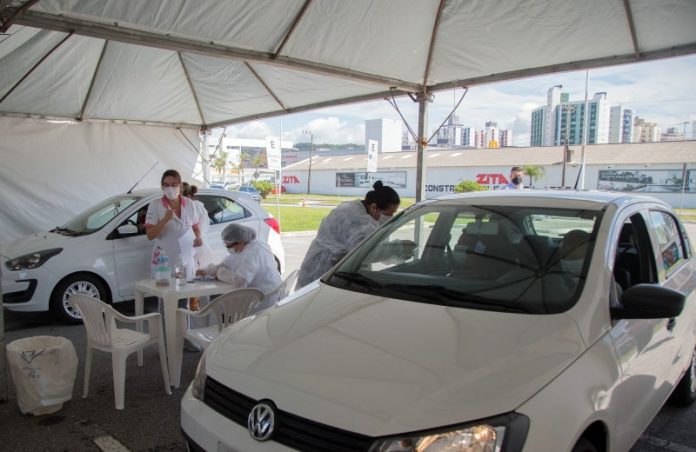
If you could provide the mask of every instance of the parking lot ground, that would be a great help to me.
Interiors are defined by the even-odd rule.
[[[20,314],[5,311],[6,344],[18,338],[42,335],[62,336],[72,340],[78,356],[78,369],[72,398],[59,412],[44,416],[21,415],[17,404],[14,385],[9,381],[9,401],[0,405],[0,450],[63,451],[186,451],[186,446],[180,431],[180,400],[194,375],[200,352],[186,352],[183,357],[181,387],[172,389],[172,395],[165,394],[156,346],[144,350],[144,367],[138,368],[134,354],[129,358],[126,375],[125,410],[115,410],[114,403],[111,357],[108,353],[94,352],[90,390],[87,399],[81,397],[84,378],[85,336],[83,327],[58,324],[47,314]],[[665,406],[630,452],[696,452],[696,405],[686,409],[681,409]],[[286,273],[298,268],[314,234],[284,234],[283,241],[286,253]],[[133,301],[116,304],[119,310],[129,315],[133,315]],[[146,301],[146,312],[157,311],[157,301],[151,299]],[[696,237],[696,224],[686,226],[691,237]]]

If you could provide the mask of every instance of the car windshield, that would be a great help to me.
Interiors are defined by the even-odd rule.
[[[66,224],[51,231],[52,232],[73,236],[86,235],[97,231],[139,199],[139,197],[128,195],[122,195],[110,198],[98,204],[93,206],[66,223]]]
[[[321,280],[330,285],[386,297],[457,307],[523,313],[546,314],[564,312],[576,302],[584,284],[599,222],[602,212],[577,209],[553,209],[540,207],[508,206],[474,206],[441,201],[405,211],[382,228],[359,247],[339,266]]]

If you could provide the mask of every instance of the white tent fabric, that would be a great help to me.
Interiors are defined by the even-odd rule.
[[[178,169],[189,181],[199,154],[189,141],[198,143],[198,133],[196,129],[179,130],[174,128],[101,123],[71,123],[54,124],[39,120],[12,118],[0,118],[0,179],[2,183],[2,195],[0,201],[0,244],[36,232],[48,230],[60,225],[97,202],[117,194],[125,193],[154,166],[151,172],[138,184],[138,188],[159,187],[162,172],[169,168]],[[12,140],[3,139],[10,136]]]
[[[13,17],[8,36],[0,36],[0,115],[108,119],[179,125],[217,126],[325,106],[385,97],[393,87],[396,94],[433,91],[557,71],[618,64],[696,52],[696,2],[692,0],[519,0],[424,0],[405,2],[398,0],[148,0],[41,0]]]

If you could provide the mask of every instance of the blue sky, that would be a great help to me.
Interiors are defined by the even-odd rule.
[[[638,116],[650,122],[657,122],[663,131],[669,127],[683,128],[682,122],[696,120],[696,55],[642,63],[589,70],[589,98],[596,92],[606,92],[609,104],[633,108]],[[513,130],[513,145],[528,146],[531,110],[545,104],[546,92],[550,86],[561,84],[572,100],[584,100],[585,71],[575,71],[472,87],[456,112],[464,126],[481,129],[486,121],[496,121],[499,127]],[[283,138],[297,142],[308,141],[309,137],[302,131],[309,130],[314,134],[314,143],[364,143],[364,121],[368,119],[385,118],[400,120],[398,113],[384,100],[330,108],[284,116],[282,120]],[[229,127],[226,132],[232,136],[262,139],[270,135],[278,135],[281,127],[281,118],[250,122]],[[429,129],[431,134],[450,112],[464,90],[437,92],[429,110]],[[417,124],[417,106],[407,97],[397,99],[400,109],[415,131]],[[687,134],[692,130],[688,125]]]

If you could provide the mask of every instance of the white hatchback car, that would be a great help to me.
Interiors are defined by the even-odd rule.
[[[271,308],[226,328],[203,354],[195,378],[182,400],[181,425],[191,450],[416,451],[628,451],[669,397],[683,406],[696,399],[696,270],[691,245],[671,207],[653,198],[610,193],[503,191],[447,197],[421,203],[404,211],[371,236],[318,281],[298,291]]]
[[[50,309],[58,319],[73,323],[81,322],[80,315],[66,301],[72,293],[84,293],[109,302],[116,302],[133,299],[136,280],[147,278],[150,273],[150,260],[153,244],[145,235],[144,226],[145,212],[150,201],[163,195],[160,190],[152,189],[112,197],[92,207],[60,227],[3,245],[1,254],[3,298],[5,308],[16,311],[45,311]],[[221,239],[221,232],[230,221],[240,222],[257,231],[258,239],[267,242],[273,251],[280,271],[284,269],[284,250],[280,239],[278,222],[246,194],[219,190],[201,189],[197,196],[209,213],[210,225],[205,238],[216,261],[221,261],[227,253]]]

